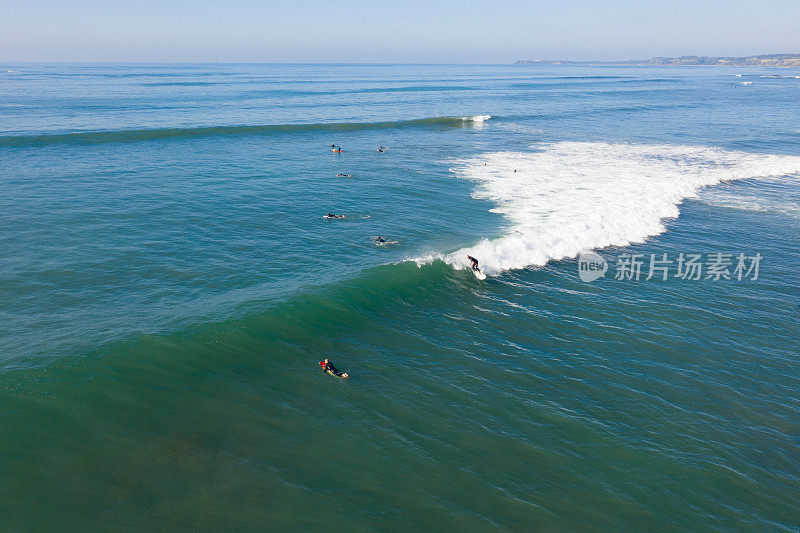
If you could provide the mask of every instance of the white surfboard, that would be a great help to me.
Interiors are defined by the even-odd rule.
[[[487,276],[481,271],[479,270],[473,270],[473,272],[476,278],[480,280],[485,280]]]

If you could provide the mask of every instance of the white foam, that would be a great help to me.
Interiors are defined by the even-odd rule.
[[[700,197],[704,203],[715,206],[748,211],[767,213],[787,216],[793,218],[800,218],[800,204],[782,198],[766,197],[762,195],[725,192],[721,191],[709,190],[700,194]]]
[[[477,115],[473,116],[468,116],[462,117],[462,120],[466,122],[481,123],[482,123],[490,119],[491,119],[491,115]]]
[[[800,156],[762,155],[698,146],[619,144],[580,142],[562,142],[542,146],[538,152],[495,152],[457,162],[453,170],[458,176],[476,182],[474,197],[491,201],[497,206],[491,210],[502,214],[510,224],[508,234],[447,255],[436,255],[417,259],[418,264],[441,259],[457,267],[466,267],[466,254],[478,258],[482,269],[489,274],[536,265],[543,265],[551,260],[573,257],[582,251],[614,245],[622,246],[642,241],[665,230],[662,220],[679,216],[678,206],[685,198],[695,196],[699,188],[729,180],[800,173]]]

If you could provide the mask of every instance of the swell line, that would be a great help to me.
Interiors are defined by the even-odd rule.
[[[51,144],[91,144],[144,141],[201,136],[257,135],[308,131],[343,132],[377,129],[416,127],[459,127],[472,122],[478,123],[488,120],[489,115],[460,117],[450,116],[394,121],[355,123],[326,123],[258,125],[212,126],[185,128],[165,128],[75,132],[51,134],[0,136],[0,147],[37,146]]]

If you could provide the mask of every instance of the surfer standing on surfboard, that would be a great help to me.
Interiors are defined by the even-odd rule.
[[[471,268],[476,278],[480,280],[485,280],[486,276],[479,268],[477,259],[473,257],[468,255],[467,257],[471,264]]]

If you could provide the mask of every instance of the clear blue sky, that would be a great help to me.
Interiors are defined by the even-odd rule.
[[[668,55],[745,55],[761,53],[800,53],[800,0],[723,1],[719,0],[605,0],[551,1],[487,0],[480,2],[441,0],[383,2],[302,0],[296,1],[118,0],[4,0],[0,5],[0,61],[47,61],[202,62],[214,58],[220,61],[267,62],[433,62],[508,63],[520,58],[541,59],[624,59]]]

